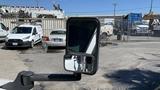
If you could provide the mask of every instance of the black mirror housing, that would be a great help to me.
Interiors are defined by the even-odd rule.
[[[67,20],[67,24],[66,41],[66,50],[64,58],[64,67],[66,71],[81,73],[85,74],[92,75],[96,73],[98,68],[99,50],[99,39],[100,27],[100,23],[98,19],[93,17],[72,17]],[[83,65],[83,67],[79,65],[79,64]],[[67,64],[71,64],[72,65],[67,65]],[[76,68],[80,68],[81,69],[76,69]],[[89,66],[90,68],[90,69],[88,68]],[[82,63],[77,63],[80,62]]]
[[[34,32],[33,31],[32,35],[36,35],[38,33]]]
[[[10,30],[9,29],[9,27],[6,27],[6,31]]]

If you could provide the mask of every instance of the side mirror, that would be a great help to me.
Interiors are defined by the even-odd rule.
[[[72,17],[67,20],[67,24],[66,41],[66,52],[64,56],[64,67],[66,71],[74,72],[77,73],[81,73],[85,74],[92,75],[96,73],[98,68],[98,64],[99,48],[99,41],[100,25],[99,20],[96,18],[84,17],[86,18],[78,17]]]
[[[33,31],[32,35],[36,35],[38,33],[34,32]]]
[[[9,29],[9,27],[6,27],[6,31],[10,30]]]

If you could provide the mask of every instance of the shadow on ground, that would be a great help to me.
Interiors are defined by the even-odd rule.
[[[60,53],[64,52],[64,50],[48,50],[47,53]]]
[[[66,47],[49,47],[47,53],[60,53],[64,52],[65,48]]]
[[[114,82],[112,83],[117,82],[123,84],[129,85],[130,86],[134,86],[127,89],[128,90],[153,90],[159,86],[160,84],[160,73],[158,73],[146,70],[132,69],[134,70],[120,70],[110,74],[105,74],[104,77],[107,78],[111,79]]]
[[[27,47],[12,47],[8,48],[4,46],[0,49],[7,50],[26,50],[30,48]]]

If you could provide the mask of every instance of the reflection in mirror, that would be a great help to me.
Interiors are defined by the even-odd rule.
[[[69,27],[68,34],[68,40],[67,45],[68,45],[67,49],[69,49],[66,51],[71,52],[80,52],[85,53],[92,54],[93,50],[96,45],[95,46],[96,42],[97,28],[97,22],[89,21],[78,21],[74,20],[73,22],[72,20],[72,24],[71,22],[68,27]],[[94,48],[91,48],[92,47]]]
[[[68,71],[81,72],[85,73],[89,73],[93,72],[94,60],[93,56],[89,55],[65,55],[64,60],[65,58],[65,69]]]

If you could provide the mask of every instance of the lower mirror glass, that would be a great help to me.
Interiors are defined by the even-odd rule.
[[[93,72],[94,68],[94,57],[91,55],[65,55],[64,58],[64,62],[65,66],[64,64],[66,70],[69,71],[76,72],[85,73],[88,74],[86,73],[91,74]]]

